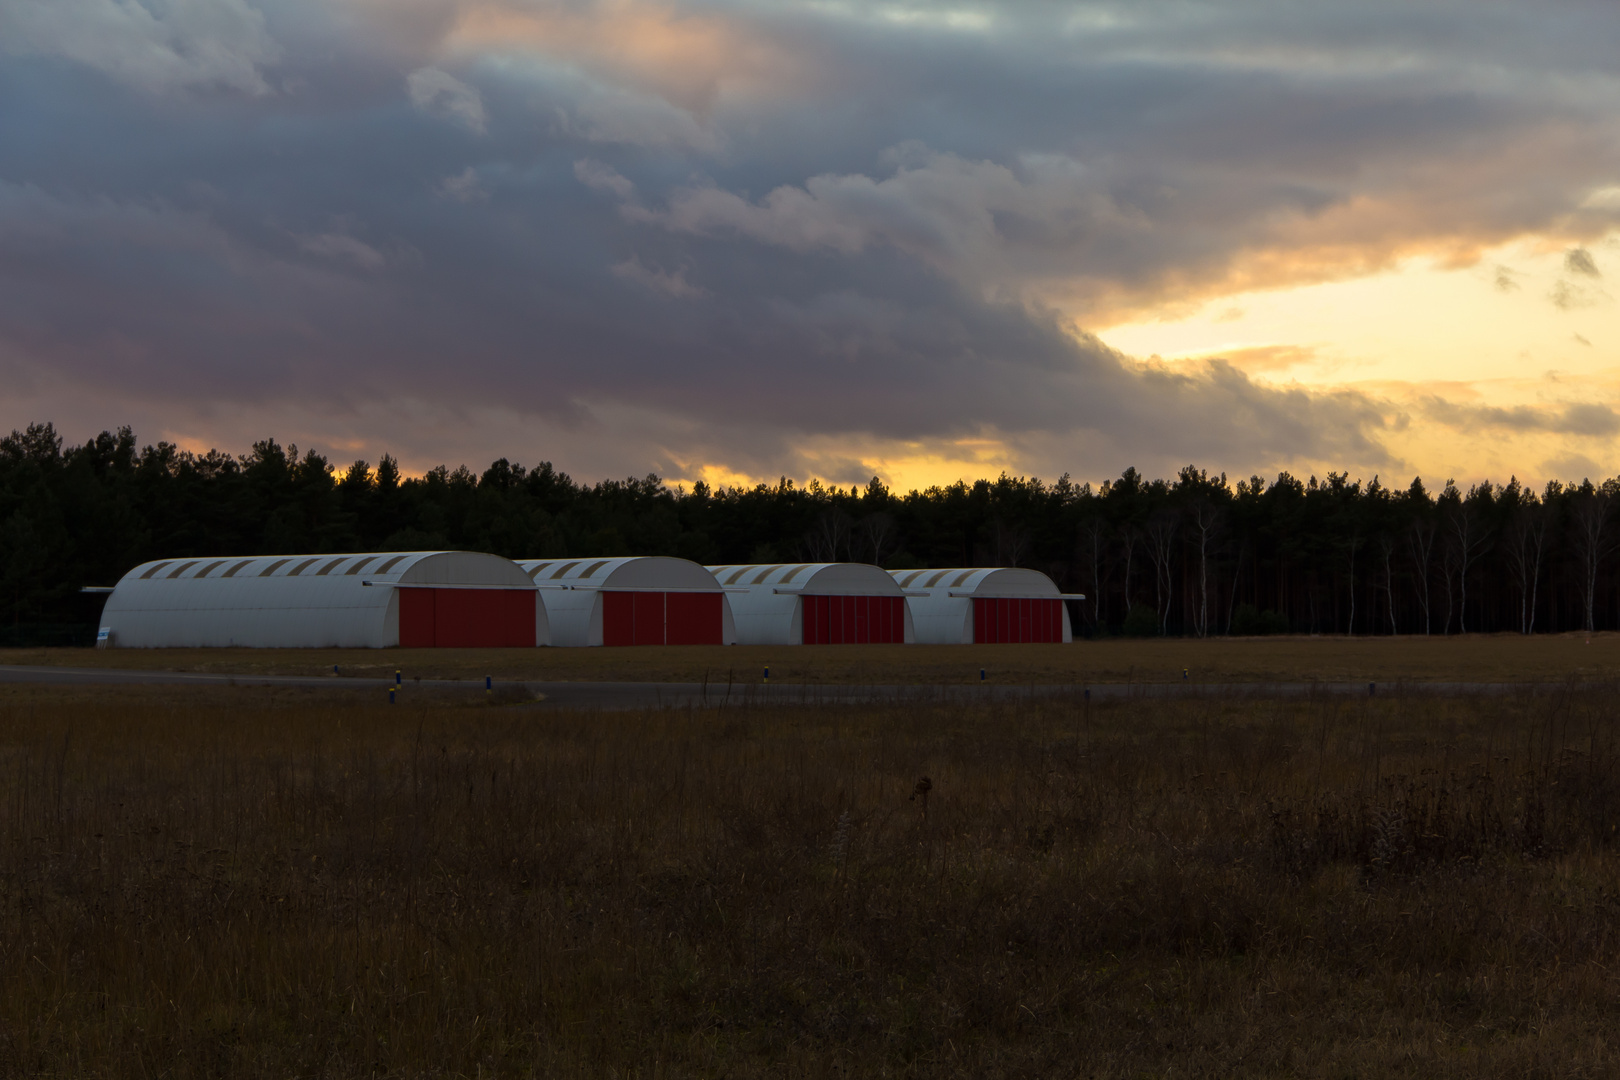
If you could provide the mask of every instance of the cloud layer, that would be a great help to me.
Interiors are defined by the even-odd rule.
[[[282,52],[266,30],[263,15],[244,0],[6,0],[0,7],[0,48],[13,55],[40,54],[68,60],[150,94],[220,87],[256,96],[271,92],[261,70],[279,59]]]
[[[1567,310],[1607,301],[1600,238],[1620,214],[1615,54],[1620,16],[1603,4],[1307,3],[893,5],[377,0],[0,0],[0,367],[16,386],[0,425],[45,416],[80,431],[144,417],[175,434],[301,423],[323,444],[415,458],[548,457],[577,472],[811,472],[848,482],[888,455],[947,455],[988,443],[1018,468],[1099,476],[1134,462],[1152,471],[1195,460],[1235,471],[1323,462],[1371,471],[1409,467],[1389,439],[1411,420],[1389,399],[1273,386],[1220,361],[1171,368],[1118,355],[1086,331],[1101,320],[1202,302],[1225,291],[1354,276],[1419,251],[1465,264],[1491,245],[1529,233],[1556,238],[1568,252],[1552,302]],[[1616,428],[1608,406],[1489,412],[1439,401],[1419,407],[1420,422],[1607,438]]]

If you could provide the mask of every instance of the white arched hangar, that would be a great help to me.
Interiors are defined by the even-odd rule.
[[[940,644],[1072,642],[1072,629],[1064,599],[1085,599],[1081,595],[1063,594],[1049,576],[1034,570],[1015,568],[958,568],[946,569],[890,571],[890,575],[907,594],[918,643]]]
[[[494,555],[464,552],[395,553],[161,560],[136,566],[117,583],[104,608],[101,621],[107,645],[115,647],[531,647],[549,642],[549,627],[532,582],[515,563]]]
[[[736,641],[740,644],[787,644],[904,643],[913,641],[911,616],[902,590],[887,573],[875,565],[856,563],[803,563],[793,564],[710,566],[708,570],[725,590],[736,624]]]
[[[721,588],[700,564],[673,557],[627,557],[623,558],[528,560],[519,563],[526,577],[534,583],[550,620],[552,645],[579,646],[666,644],[727,644],[735,638],[731,609]]]

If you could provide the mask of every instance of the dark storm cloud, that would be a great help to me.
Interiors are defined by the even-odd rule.
[[[629,446],[647,462],[726,461],[764,473],[794,464],[798,440],[833,435],[920,443],[973,437],[1241,467],[1305,457],[1375,467],[1390,463],[1380,435],[1400,417],[1367,396],[1273,389],[1221,363],[1173,370],[1135,363],[1068,325],[1067,316],[1200,296],[1230,280],[1277,284],[1378,264],[1424,242],[1465,251],[1528,229],[1596,226],[1581,201],[1617,168],[1609,71],[1620,20],[1596,5],[1524,12],[1515,5],[1254,4],[832,8],[770,5],[409,4],[149,0],[0,0],[0,363],[18,380],[52,381],[89,425],[119,423],[122,405],[202,411],[223,405],[319,410],[333,429],[372,437],[366,410],[404,399],[449,411],[500,407],[571,439],[547,454],[588,472]]]

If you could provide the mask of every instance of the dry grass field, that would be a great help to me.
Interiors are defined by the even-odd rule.
[[[768,665],[772,682],[814,684],[941,684],[978,682],[981,667],[990,682],[1017,684],[1150,683],[1181,681],[1184,668],[1191,682],[1366,681],[1558,682],[1571,677],[1593,680],[1620,678],[1620,633],[1590,635],[1474,635],[1449,637],[1117,639],[1061,645],[938,646],[664,647],[495,650],[283,650],[221,649],[110,650],[58,649],[0,650],[0,664],[106,666],[212,672],[301,675],[329,674],[335,664],[346,675],[380,677],[402,669],[407,677],[549,681],[758,682]]]
[[[884,1076],[1600,1077],[1620,1070],[1612,1007],[1620,988],[1620,711],[1611,685],[1482,697],[1224,698],[1113,702],[679,710],[588,714],[443,702],[384,708],[342,694],[237,689],[0,687],[0,1074],[73,1077]]]

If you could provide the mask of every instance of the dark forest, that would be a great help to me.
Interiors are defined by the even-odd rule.
[[[500,459],[479,474],[464,467],[405,478],[391,458],[336,467],[319,454],[265,439],[242,455],[189,453],[164,442],[142,446],[127,427],[68,447],[48,423],[0,439],[0,644],[80,644],[91,640],[102,597],[80,593],[81,586],[107,586],[138,563],[154,558],[454,548],[487,551],[514,558],[665,554],[707,563],[854,560],[900,568],[1005,564],[1039,569],[1087,601],[1070,603],[1077,635],[1439,634],[1613,629],[1620,621],[1613,557],[1620,540],[1620,479],[1548,484],[1543,490],[1486,482],[1467,488],[1415,479],[1401,487],[1339,475],[1237,479],[1188,466],[1172,479],[1145,479],[1133,469],[1100,485],[1009,476],[898,494],[875,478],[862,489],[780,482],[748,488],[670,487],[656,476],[583,484],[543,462],[529,468]]]

